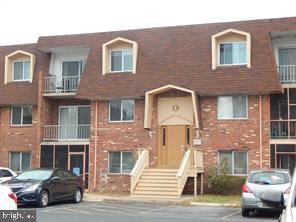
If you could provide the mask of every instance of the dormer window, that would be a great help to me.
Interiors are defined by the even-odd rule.
[[[6,84],[10,82],[28,81],[28,82],[32,83],[33,79],[34,69],[36,57],[34,54],[20,50],[16,50],[18,51],[13,52],[10,54],[5,56],[5,68],[4,83]]]
[[[212,69],[215,69],[220,66],[226,66],[243,65],[250,69],[251,65],[251,37],[250,33],[245,32],[233,29],[227,29],[212,36]]]
[[[133,54],[132,49],[123,49],[119,50],[111,50],[111,72],[130,72],[132,71],[133,63]]]
[[[138,50],[138,44],[134,41],[127,39],[119,37],[116,38],[105,43],[102,47],[102,74],[104,75],[110,73],[119,73],[123,72],[130,73],[136,73],[137,54]]]
[[[220,43],[219,46],[219,60],[220,64],[218,65],[245,65],[246,63],[246,42],[232,42],[230,43]]]
[[[30,79],[30,61],[15,61],[13,67],[13,81],[29,81]]]

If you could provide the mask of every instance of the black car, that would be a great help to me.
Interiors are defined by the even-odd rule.
[[[73,202],[78,203],[82,200],[84,191],[84,187],[82,179],[71,172],[67,170],[55,168],[56,169],[48,168],[40,168],[26,171],[20,174],[9,181],[4,182],[3,185],[9,186],[13,192],[17,195],[18,204],[29,204],[36,203],[40,207],[46,207],[50,203],[60,201],[72,200]]]

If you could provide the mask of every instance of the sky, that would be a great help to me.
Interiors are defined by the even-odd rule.
[[[39,36],[71,34],[97,32],[123,30],[130,29],[154,27],[182,25],[243,20],[266,18],[272,18],[296,16],[296,0],[103,0],[1,0],[0,3],[0,19],[1,23],[0,41],[0,45],[7,45],[37,42]]]

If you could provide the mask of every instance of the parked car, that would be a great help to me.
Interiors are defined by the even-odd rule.
[[[295,173],[294,174],[291,189],[287,200],[285,202],[285,195],[284,193],[280,191],[264,192],[260,198],[263,203],[268,206],[274,209],[281,210],[282,210],[282,213],[279,219],[279,222],[291,222],[296,221],[296,173]],[[296,167],[294,171],[294,172],[296,172]]]
[[[0,184],[5,181],[9,180],[18,175],[13,171],[11,169],[0,167]]]
[[[251,171],[247,179],[245,184],[243,186],[242,191],[241,204],[242,216],[247,217],[250,211],[261,210],[270,210],[270,208],[261,202],[260,198],[265,191],[271,192],[269,191],[279,191],[283,193],[284,199],[287,199],[290,191],[291,185],[291,178],[288,170],[276,169],[269,170],[259,170]]]
[[[12,192],[10,188],[6,186],[0,185],[0,210],[16,210],[17,208],[17,199],[16,195]]]
[[[25,171],[12,179],[3,183],[5,185],[10,187],[13,192],[17,195],[18,200],[18,204],[31,204],[35,203],[40,207],[46,207],[48,204],[53,202],[70,200],[76,203],[78,203],[82,200],[84,191],[84,187],[82,179],[71,172],[67,170],[62,169],[42,168]]]

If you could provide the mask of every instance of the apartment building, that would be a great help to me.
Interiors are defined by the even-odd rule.
[[[0,46],[0,147],[1,151],[0,164],[20,172],[31,167],[59,167],[68,169],[83,177],[87,190],[115,191],[129,191],[132,195],[140,197],[153,196],[180,197],[189,177],[194,180],[194,192],[202,192],[209,167],[218,166],[221,159],[226,159],[229,175],[246,175],[252,169],[269,167],[293,169],[295,165],[296,146],[296,18],[272,19],[145,29],[73,35],[40,37],[36,44]]]

